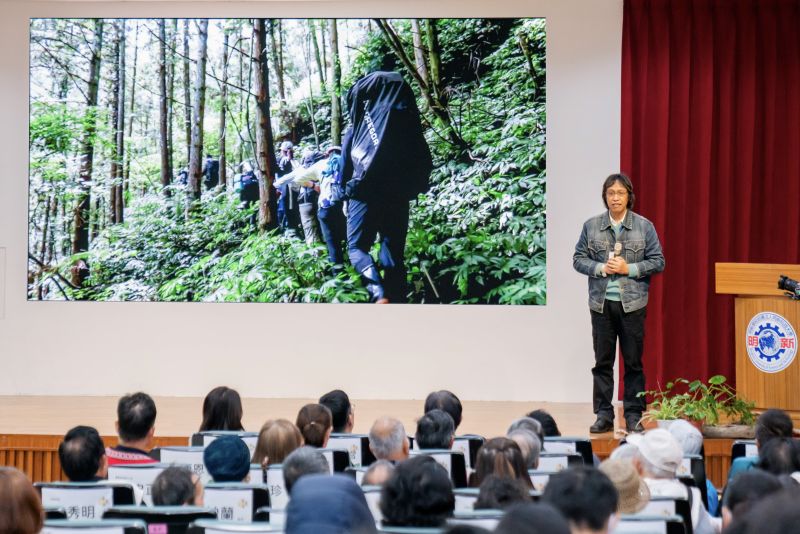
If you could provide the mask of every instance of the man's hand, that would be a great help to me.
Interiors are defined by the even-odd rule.
[[[629,273],[628,265],[623,257],[616,257],[609,259],[606,265],[607,272],[614,273],[612,274],[628,275]]]

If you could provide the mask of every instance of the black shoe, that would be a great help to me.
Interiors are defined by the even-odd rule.
[[[643,432],[644,429],[641,423],[641,415],[633,414],[625,417],[626,423],[626,428],[628,432]]]
[[[590,433],[603,433],[610,432],[614,430],[614,424],[613,420],[601,415],[597,417],[597,419],[594,424],[590,426]]]

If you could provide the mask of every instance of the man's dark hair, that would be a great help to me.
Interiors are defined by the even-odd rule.
[[[195,496],[195,482],[192,471],[184,466],[173,466],[165,469],[156,477],[152,485],[152,496],[153,504],[159,506],[174,506],[193,505]]]
[[[203,418],[199,431],[244,431],[241,421],[243,414],[243,410],[240,396],[236,390],[224,386],[220,386],[211,390],[204,399],[202,410]]]
[[[450,391],[445,390],[441,390],[430,393],[425,400],[424,409],[425,414],[434,409],[443,410],[449,414],[453,420],[456,430],[462,421],[462,405],[458,397]]]
[[[505,509],[516,503],[521,502],[530,501],[530,497],[528,491],[528,487],[518,480],[506,477],[500,477],[493,475],[488,475],[481,484],[478,497],[473,507],[475,509]]]
[[[432,458],[422,455],[413,457],[398,464],[392,477],[387,481],[382,490],[380,502],[380,509],[384,518],[384,524],[392,526],[427,527],[443,526],[455,509],[455,501],[451,481],[447,471]]]
[[[452,417],[444,411],[438,409],[434,409],[429,411],[422,417],[418,420],[415,438],[419,449],[449,449],[451,446],[451,441],[454,435],[454,423]]]
[[[323,395],[319,400],[319,404],[325,406],[331,411],[332,417],[333,432],[341,433],[345,431],[345,427],[347,423],[348,417],[351,412],[351,404],[348,395],[343,391],[337,389]]]
[[[553,418],[551,414],[544,410],[538,409],[527,414],[527,416],[539,422],[540,423],[545,437],[556,437],[561,436],[561,433],[554,418]]]
[[[725,489],[723,496],[723,506],[729,509],[735,518],[747,512],[755,503],[768,496],[781,490],[782,484],[775,475],[759,469],[744,471],[735,476]]]
[[[775,438],[769,440],[759,448],[759,454],[758,467],[763,470],[775,475],[790,474],[796,471],[800,471],[800,443],[792,438]]]
[[[330,467],[327,460],[322,453],[313,447],[308,446],[304,446],[295,450],[287,456],[282,465],[285,489],[290,495],[292,487],[301,476],[312,474],[330,474]]]
[[[620,173],[612,174],[606,178],[604,182],[601,195],[606,208],[608,208],[606,193],[609,188],[617,182],[618,182],[626,189],[628,194],[627,209],[632,209],[635,203],[635,196],[632,183],[630,179],[627,175]]]
[[[756,502],[748,512],[738,516],[725,532],[731,532],[749,534],[794,534],[800,532],[800,507],[796,506],[800,498],[800,490],[794,489],[784,489]]]
[[[76,426],[68,431],[58,449],[59,459],[63,470],[70,481],[77,482],[91,481],[96,477],[105,453],[105,446],[96,428],[85,426]]]
[[[119,436],[121,440],[127,442],[140,440],[145,438],[150,430],[154,425],[156,417],[156,407],[152,398],[144,392],[137,392],[120,398],[117,409],[117,415],[119,426]]]
[[[494,532],[500,534],[570,534],[570,528],[567,521],[559,511],[551,505],[542,503],[518,503],[508,508]]]
[[[550,478],[542,496],[542,500],[553,505],[570,521],[580,528],[588,528],[592,530],[600,530],[606,528],[610,516],[617,510],[618,502],[618,494],[617,490],[609,478],[596,468],[585,466],[566,469]]]
[[[755,426],[755,438],[758,443],[759,447],[764,446],[770,439],[783,437],[784,438],[792,437],[793,429],[793,424],[791,419],[785,411],[777,409],[769,409],[764,412],[757,418]]]

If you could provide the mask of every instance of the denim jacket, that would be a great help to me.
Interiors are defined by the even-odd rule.
[[[602,313],[605,299],[606,287],[611,276],[617,276],[623,309],[627,313],[643,308],[647,305],[650,275],[660,272],[664,269],[665,261],[657,234],[653,225],[648,219],[628,210],[623,222],[618,241],[622,244],[622,255],[628,264],[633,276],[609,275],[604,277],[600,268],[609,259],[609,252],[613,252],[616,240],[607,211],[588,220],[584,225],[573,256],[573,267],[579,272],[588,276],[589,296],[589,306],[591,310]]]

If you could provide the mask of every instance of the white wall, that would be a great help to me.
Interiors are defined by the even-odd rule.
[[[0,22],[0,137],[4,163],[0,175],[0,250],[6,248],[4,305],[5,317],[0,312],[0,394],[116,394],[139,389],[160,395],[203,395],[214,385],[227,384],[249,397],[312,397],[335,386],[346,390],[355,398],[418,399],[434,388],[451,388],[464,399],[590,402],[592,353],[585,278],[571,270],[571,255],[583,221],[602,209],[599,191],[603,179],[619,167],[622,0],[496,0],[492,1],[428,0],[282,2],[152,1],[94,2],[4,0]],[[536,307],[401,305],[397,306],[155,303],[26,302],[28,58],[28,17],[331,17],[449,17],[547,17],[548,169],[547,189],[548,305]]]

